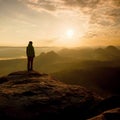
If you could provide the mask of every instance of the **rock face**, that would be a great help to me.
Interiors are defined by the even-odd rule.
[[[108,110],[99,115],[96,116],[90,119],[87,120],[120,120],[120,108],[113,108],[115,109]]]
[[[100,101],[101,101],[101,98],[97,96],[88,90],[82,87],[74,85],[70,85],[64,84],[53,78],[49,75],[45,74],[41,74],[35,71],[30,72],[24,71],[19,71],[10,74],[6,76],[0,78],[0,118],[2,118],[2,120],[6,119],[19,120],[26,120],[24,119],[31,120],[40,120],[38,119],[47,120],[47,119],[60,120],[65,118],[72,118],[76,119],[79,118],[79,120],[85,120],[89,117],[91,109],[92,109],[94,105]]]

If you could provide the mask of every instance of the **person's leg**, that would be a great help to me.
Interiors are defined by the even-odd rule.
[[[27,69],[29,72],[30,70],[30,57],[28,57]]]
[[[31,70],[33,70],[33,57],[31,57]]]

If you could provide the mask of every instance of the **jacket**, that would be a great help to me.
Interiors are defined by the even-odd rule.
[[[32,45],[28,45],[26,51],[27,57],[35,57],[35,53],[34,48]]]

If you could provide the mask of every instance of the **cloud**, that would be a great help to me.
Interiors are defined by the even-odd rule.
[[[39,11],[45,11],[50,12],[54,11],[53,12],[57,11],[68,10],[66,11],[71,10],[79,10],[85,8],[92,9],[96,7],[100,1],[101,0],[20,0],[27,4],[27,6],[33,8],[31,9],[35,9]]]
[[[120,0],[0,0],[0,11],[1,11],[0,15],[4,15],[4,17],[6,13],[6,17],[11,16],[13,17],[11,18],[17,18],[22,20],[20,21],[29,21],[31,24],[35,16],[37,19],[37,13],[31,11],[35,11],[43,13],[46,12],[48,13],[56,16],[59,17],[67,18],[67,16],[69,16],[68,18],[74,18],[74,17],[79,19],[82,18],[86,18],[89,22],[89,24],[97,24],[103,26],[112,26],[110,27],[117,26],[115,27],[120,26]],[[89,20],[88,18],[89,16]],[[34,17],[33,16],[34,14]]]
[[[63,0],[65,4],[66,5],[72,7],[76,7],[85,8],[83,7],[91,8],[95,8],[100,1],[101,0]]]
[[[55,11],[56,9],[56,7],[54,3],[53,2],[42,0],[44,1],[35,0],[37,1],[29,0],[28,0],[27,5],[34,9],[38,10],[42,10],[42,9],[50,11]]]
[[[104,26],[116,25],[120,24],[120,0],[87,0],[20,0],[23,2],[30,8],[36,10],[40,12],[44,12],[43,11],[50,13],[54,15],[59,15],[63,14],[67,15],[76,16],[78,15],[80,18],[81,14],[82,14],[90,16],[90,23],[92,24],[96,24],[96,23]]]
[[[92,24],[96,23],[102,25],[107,25],[105,26],[116,24],[116,25],[120,24],[120,0],[9,0],[0,0],[1,4],[0,7],[3,9],[1,15],[4,11],[4,15],[6,11],[8,14],[9,12],[13,14],[18,11],[18,12],[23,11],[21,12],[25,11],[25,6],[24,7],[24,11],[21,6],[24,5],[25,5],[30,8],[30,9],[35,10],[41,12],[47,12],[53,15],[62,15],[67,16],[65,15],[72,16],[76,16],[81,17],[81,15],[91,16],[89,17],[91,18],[90,23]],[[9,8],[10,9],[5,9],[5,8]]]
[[[55,11],[57,10],[56,4],[57,5],[60,3],[56,2],[56,0],[51,1],[53,0],[41,0],[43,1],[39,0],[20,0],[24,3],[29,7],[40,12],[43,11],[48,11],[46,12]],[[60,0],[58,0],[58,1],[59,1]]]
[[[84,7],[93,8],[97,6],[97,4],[102,0],[20,0],[23,1],[34,6],[37,6],[42,7],[49,10],[56,10],[60,8],[67,8],[67,6],[71,8],[71,7],[75,7],[73,8],[78,7]],[[62,6],[59,6],[60,5]],[[54,8],[51,8],[52,7]]]
[[[113,0],[114,4],[119,7],[120,5],[120,0]]]
[[[96,9],[92,12],[91,17],[91,21],[89,21],[93,24],[97,24],[96,23],[103,26],[111,26],[120,25],[120,6],[117,5],[120,4],[119,2],[116,2],[117,0],[116,1],[114,0],[105,1],[101,0],[100,4],[98,5]]]
[[[113,20],[115,25],[116,25],[120,24],[120,8],[116,8],[114,9],[109,12],[108,13],[108,14],[111,19],[112,20]]]

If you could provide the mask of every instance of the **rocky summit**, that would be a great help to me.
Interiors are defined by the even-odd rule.
[[[34,71],[29,72],[25,71],[17,71],[19,72],[14,72],[0,78],[0,119],[2,120],[6,119],[6,120],[10,119],[15,120],[44,120],[52,119],[53,120],[61,120],[65,118],[68,119],[70,118],[73,119],[85,120],[91,117],[92,112],[91,112],[96,104],[100,103],[102,100],[102,98],[98,96],[94,93],[81,86],[64,84],[58,80],[47,74],[41,73]]]

